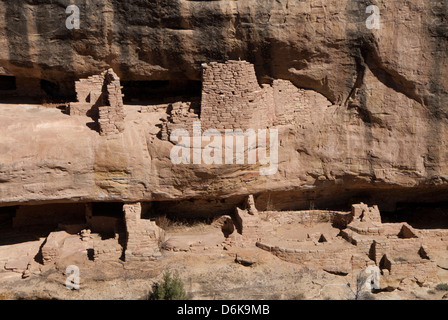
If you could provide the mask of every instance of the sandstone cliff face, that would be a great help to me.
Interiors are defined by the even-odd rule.
[[[296,126],[280,128],[279,171],[275,176],[257,176],[257,168],[245,166],[175,166],[169,159],[171,143],[157,139],[156,119],[127,118],[124,135],[111,139],[103,139],[79,120],[69,118],[55,110],[36,112],[33,108],[4,110],[0,114],[0,198],[4,206],[26,202],[87,200],[151,201],[201,199],[191,203],[191,208],[211,201],[214,207],[226,209],[250,193],[257,194],[257,205],[264,206],[271,202],[279,208],[308,207],[311,201],[322,206],[345,203],[354,197],[369,198],[391,208],[399,201],[441,201],[446,188],[448,169],[445,137],[447,133],[448,61],[448,4],[444,1],[363,1],[353,0],[309,1],[254,1],[126,1],[80,2],[81,26],[80,30],[67,30],[65,9],[69,1],[48,0],[44,1],[1,1],[0,9],[0,65],[28,85],[44,80],[54,84],[55,93],[69,97],[74,96],[73,81],[112,68],[123,81],[181,80],[201,81],[201,63],[241,58],[254,64],[260,83],[269,83],[274,79],[287,79],[298,87],[313,90],[327,98],[330,106],[312,105],[300,115],[301,120]],[[381,24],[379,29],[366,29],[366,7],[374,3],[380,8]]]
[[[114,68],[122,80],[152,80],[185,79],[200,80],[200,66],[203,62],[241,58],[254,63],[260,79],[266,81],[271,78],[291,79],[297,86],[314,89],[328,97],[333,102],[345,102],[354,88],[362,85],[362,72],[368,66],[377,79],[410,98],[426,105],[441,105],[446,97],[445,64],[446,59],[447,29],[446,23],[447,5],[444,1],[396,1],[390,4],[382,1],[253,1],[126,1],[80,2],[81,27],[78,31],[65,29],[66,7],[72,2],[60,0],[41,1],[1,2],[0,13],[4,18],[0,26],[2,46],[1,54],[2,66],[7,67],[15,74],[58,82],[62,82],[104,71],[109,66]],[[379,5],[382,25],[379,30],[366,28],[366,7],[371,4]]]

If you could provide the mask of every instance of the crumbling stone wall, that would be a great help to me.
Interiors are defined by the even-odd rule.
[[[361,202],[360,204],[356,204],[352,205],[352,210],[351,212],[355,221],[358,220],[361,222],[371,223],[374,225],[380,225],[381,223],[381,216],[377,205],[370,207],[367,205]]]
[[[89,116],[97,122],[99,126],[100,135],[110,135],[120,133],[124,131],[124,121],[125,117],[123,105],[123,98],[122,89],[119,78],[112,69],[110,69],[98,75],[91,76],[86,79],[81,79],[75,83],[78,103],[70,103],[69,108],[70,115],[76,115]]]
[[[371,206],[362,203],[353,205],[350,213],[332,212],[329,219],[340,228],[338,236],[327,241],[321,241],[323,234],[319,237],[319,233],[309,234],[306,241],[276,241],[267,237],[265,231],[257,241],[256,246],[273,254],[284,260],[305,265],[312,267],[319,266],[327,272],[343,275],[363,270],[369,265],[377,265],[381,271],[381,281],[386,285],[396,285],[405,280],[421,282],[430,282],[437,278],[437,266],[444,266],[445,249],[448,238],[448,231],[442,229],[438,230],[418,230],[406,223],[382,223],[378,206]],[[305,217],[306,211],[296,213]],[[237,211],[242,217],[241,210]],[[341,242],[341,238],[347,242]]]
[[[203,83],[201,107],[201,119],[203,128],[224,129],[250,129],[264,128],[272,124],[273,110],[273,106],[267,104],[266,93],[259,84],[256,76],[254,67],[251,63],[244,61],[235,61],[231,60],[224,63],[213,62],[209,64],[203,64]]]
[[[65,232],[61,231],[59,232],[54,232],[49,235],[45,241],[45,242],[42,247],[41,251],[42,257],[42,262],[45,264],[54,263],[59,257],[61,246],[62,248],[63,241],[65,238]]]
[[[349,248],[340,249],[336,252],[333,250],[326,250],[325,247],[321,247],[313,249],[284,248],[267,244],[257,241],[256,246],[261,249],[268,251],[280,258],[286,261],[297,263],[313,267],[317,265],[325,269],[346,269],[348,274],[348,268],[341,268],[344,266],[350,261],[353,255],[353,250]],[[363,267],[366,267],[367,263],[365,261]]]
[[[142,210],[141,203],[129,203],[123,205],[126,227],[127,240],[125,252],[125,260],[127,261],[146,260],[160,256],[159,242],[163,240],[164,235],[163,230],[158,227],[153,221],[142,219],[141,214]]]
[[[97,119],[98,115],[98,106],[104,104],[103,88],[104,80],[104,72],[103,74],[90,76],[85,79],[81,79],[75,82],[75,88],[77,96],[77,102],[69,104],[69,115],[90,116],[93,118]]]
[[[310,119],[316,105],[323,105],[327,106],[331,103],[323,96],[313,91],[296,88],[289,80],[274,80],[271,85],[267,84],[259,85],[253,64],[246,61],[239,61],[231,60],[224,63],[214,62],[203,64],[203,83],[200,107],[200,112],[191,107],[190,103],[180,102],[173,104],[169,118],[162,123],[161,138],[167,141],[172,131],[176,129],[186,129],[191,135],[194,121],[201,120],[201,130],[214,129],[220,130],[231,129],[235,130],[262,129],[274,126],[305,122]]]
[[[195,121],[199,121],[199,116],[197,110],[194,106],[192,102],[184,102],[181,101],[170,104],[171,111],[167,121],[162,123],[162,129],[161,133],[162,137],[162,140],[167,140],[173,131],[177,129],[183,129],[188,131],[193,136],[193,124]]]
[[[322,105],[326,106],[331,103],[323,96],[311,90],[300,89],[293,85],[289,80],[277,79],[272,82],[272,100],[275,107],[275,118],[274,125],[282,125],[306,123],[311,121],[311,116],[314,109],[315,111],[315,106]]]
[[[213,62],[209,64],[203,64],[203,85],[201,109],[201,118],[204,128],[225,129],[251,129],[265,128],[274,125],[285,125],[310,119],[315,105],[329,105],[330,103],[325,97],[313,91],[301,89],[294,86],[290,81],[279,79],[273,81],[272,85],[264,84],[261,88],[258,83],[254,67],[251,63],[244,61],[228,61],[224,63]]]
[[[285,125],[293,122],[295,118],[295,113],[301,111],[305,111],[303,107],[309,105],[305,94],[305,90],[301,90],[295,87],[290,81],[277,79],[273,81],[273,86],[272,84],[273,92],[273,99],[275,106],[275,117],[276,115],[275,125]]]
[[[122,87],[121,86],[119,77],[114,73],[112,69],[109,69],[104,76],[104,86],[103,91],[105,91],[105,104],[99,107],[99,117],[100,135],[106,135],[117,134],[124,131],[124,123],[125,117],[123,103],[123,95],[121,92]]]
[[[243,205],[244,209],[236,207],[234,213],[231,217],[231,221],[227,220],[228,224],[232,223],[232,226],[226,226],[227,229],[231,229],[233,231],[226,234],[226,243],[235,246],[244,246],[249,243],[255,244],[260,238],[263,232],[269,231],[272,227],[267,224],[261,225],[261,218],[256,207],[253,195],[249,195],[246,199]]]

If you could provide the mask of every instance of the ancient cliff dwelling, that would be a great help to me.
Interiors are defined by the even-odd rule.
[[[448,112],[448,54],[447,4],[441,0],[422,3],[417,0],[367,3],[347,0],[315,1],[108,1],[97,3],[57,0],[0,2],[0,106],[0,299],[148,299],[168,271],[180,277],[188,298],[200,300],[377,299],[448,299]],[[379,26],[370,27],[366,7],[373,4],[380,14]],[[81,15],[68,15],[64,8],[75,4]],[[67,19],[80,19],[79,28],[70,28]],[[69,270],[78,270],[81,276],[79,284]]]

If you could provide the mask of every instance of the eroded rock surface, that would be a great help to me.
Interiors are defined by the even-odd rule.
[[[288,80],[297,87],[311,90],[330,102],[330,106],[312,100],[295,114],[297,121],[290,127],[280,131],[280,170],[274,177],[253,177],[253,172],[246,167],[174,167],[167,158],[170,145],[155,138],[157,121],[129,118],[122,126],[129,128],[123,135],[111,140],[99,139],[81,120],[69,119],[54,111],[25,107],[1,107],[1,178],[0,195],[3,203],[13,204],[28,201],[95,199],[161,200],[193,198],[219,198],[271,191],[271,200],[280,208],[304,208],[319,199],[321,207],[337,201],[343,203],[365,191],[383,209],[392,208],[397,201],[407,201],[412,198],[444,200],[441,192],[434,196],[433,191],[445,190],[447,158],[444,145],[446,126],[445,104],[447,100],[446,63],[446,5],[443,1],[378,3],[381,15],[381,28],[366,29],[366,1],[302,1],[293,3],[286,1],[183,1],[152,3],[106,1],[100,4],[80,4],[82,28],[73,30],[64,29],[66,16],[64,8],[69,2],[62,1],[0,3],[0,12],[5,18],[0,26],[1,42],[0,59],[4,74],[16,76],[19,97],[42,90],[37,82],[42,80],[55,84],[53,94],[65,97],[75,96],[73,83],[81,78],[101,73],[112,66],[122,81],[180,81],[179,88],[189,81],[202,81],[202,64],[219,60],[244,59],[254,64],[259,83],[265,84],[277,79]],[[260,206],[267,203],[267,195],[259,199]]]
[[[380,220],[383,212],[403,212],[402,204],[447,202],[448,156],[446,150],[448,86],[447,3],[440,0],[377,2],[381,18],[380,29],[366,28],[368,1],[349,0],[311,1],[183,1],[107,1],[81,4],[81,29],[65,29],[67,0],[45,1],[0,1],[0,70],[2,80],[0,112],[0,227],[10,227],[1,239],[2,246],[19,245],[20,251],[0,256],[4,268],[26,278],[48,271],[62,259],[90,264],[92,258],[105,263],[119,259],[148,260],[161,258],[160,248],[183,254],[228,251],[232,262],[239,261],[238,268],[270,268],[257,260],[258,255],[295,264],[299,259],[307,267],[319,264],[324,274],[342,278],[372,264],[380,267],[386,287],[430,284],[447,265],[445,212],[434,209],[430,218],[416,210],[421,229],[405,222],[389,223]],[[261,175],[263,163],[174,163],[172,157],[175,129],[194,130],[200,120],[204,129],[265,129],[278,132],[278,166],[273,174]],[[205,234],[201,240],[180,233],[163,241],[163,232],[144,214],[165,214],[178,217],[215,217],[226,214],[223,235]],[[377,207],[361,204],[350,215],[333,211],[301,212],[298,219],[306,225],[290,246],[289,230],[280,228],[280,238],[264,239],[277,225],[261,220],[260,212],[317,208],[346,209],[361,201]],[[309,226],[330,215],[334,226]],[[45,229],[25,232],[18,238],[15,230],[36,225]],[[210,297],[210,290],[198,289],[200,297]],[[257,149],[274,151],[267,141]],[[44,102],[48,100],[62,101],[57,108]],[[205,150],[208,144],[202,140],[195,150]],[[39,104],[26,104],[30,98],[38,99]],[[284,211],[278,225],[289,218]],[[321,297],[321,292],[313,289],[313,297]],[[183,257],[178,264],[195,257]],[[253,277],[254,289],[259,278]],[[247,207],[234,208],[245,202]]]

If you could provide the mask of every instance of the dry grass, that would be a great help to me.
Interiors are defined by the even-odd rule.
[[[8,292],[1,292],[0,295],[0,301],[3,300],[14,300],[14,295],[12,293]]]
[[[160,216],[155,219],[156,224],[161,228],[168,232],[174,233],[181,232],[185,233],[186,232],[200,232],[206,230],[211,224],[207,221],[198,219],[180,220],[175,220],[171,219],[166,216]]]

